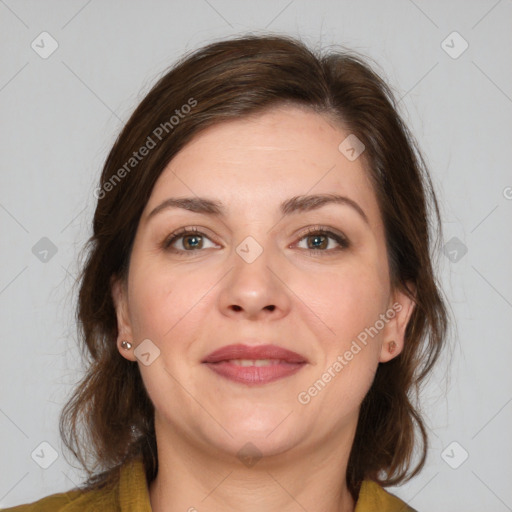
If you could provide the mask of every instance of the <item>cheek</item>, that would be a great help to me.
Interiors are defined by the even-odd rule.
[[[161,343],[177,335],[181,329],[190,329],[191,319],[196,317],[198,311],[202,311],[201,302],[207,300],[204,296],[214,285],[217,279],[211,272],[190,271],[186,266],[166,265],[158,261],[152,261],[147,257],[143,263],[134,258],[133,271],[130,284],[130,314],[132,321],[132,328],[139,339],[148,338]]]
[[[333,370],[328,373],[329,377],[324,373],[319,379],[314,382],[313,387],[317,393],[316,397],[310,397],[313,406],[309,413],[314,416],[324,417],[324,421],[328,424],[328,431],[351,423],[357,418],[361,404],[369,390],[372,384],[377,367],[377,363],[365,353],[364,349],[360,354],[356,354],[352,360],[337,373]],[[330,418],[325,419],[325,410],[336,411]],[[324,384],[328,377],[332,380]]]
[[[355,338],[367,328],[374,324],[385,306],[386,290],[375,268],[370,265],[356,264],[343,266],[335,271],[298,274],[294,291],[297,295],[316,315],[320,319],[323,326],[321,332],[325,333],[326,339],[339,342],[338,348],[342,348],[345,344]]]
[[[147,259],[143,262],[133,256],[129,287],[130,293],[130,316],[134,333],[139,339],[148,338],[156,341],[162,337],[175,323],[180,312],[178,305],[184,297],[180,295],[180,288],[171,278],[169,270],[156,265]]]
[[[312,407],[305,410],[309,415],[323,417],[325,410],[337,410],[326,423],[326,429],[340,427],[353,420],[359,409],[361,403],[371,386],[378,364],[380,349],[380,332],[376,334],[371,329],[379,319],[382,304],[378,280],[373,273],[342,271],[323,276],[316,275],[316,285],[312,287],[304,280],[302,290],[309,290],[309,296],[304,300],[321,319],[323,327],[319,329],[313,329],[317,334],[325,333],[317,338],[321,349],[321,354],[312,376],[299,397],[299,403],[310,402]],[[309,315],[310,321],[316,322],[315,315]]]

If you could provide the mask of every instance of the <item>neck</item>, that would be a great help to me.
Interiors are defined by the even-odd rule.
[[[270,512],[295,512],[299,510],[321,510],[325,512],[354,512],[355,504],[346,484],[346,471],[353,433],[347,433],[345,441],[338,439],[328,446],[317,446],[300,450],[296,448],[274,455],[251,458],[251,450],[246,448],[249,457],[244,457],[192,443],[183,443],[184,436],[173,436],[168,429],[164,431],[155,417],[158,457],[158,474],[148,487],[153,512],[172,512],[176,511],[203,512],[231,511],[258,512],[262,510]]]

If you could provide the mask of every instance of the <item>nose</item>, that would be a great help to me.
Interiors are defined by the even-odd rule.
[[[269,251],[264,250],[254,261],[246,260],[235,252],[232,261],[233,265],[227,277],[223,282],[223,287],[219,296],[220,307],[223,314],[230,316],[242,317],[253,320],[272,320],[284,317],[290,310],[290,292],[274,258],[272,258]]]

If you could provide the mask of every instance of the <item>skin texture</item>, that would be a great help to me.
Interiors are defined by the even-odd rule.
[[[120,355],[138,364],[154,408],[160,472],[149,487],[152,510],[246,511],[353,510],[355,505],[345,484],[346,465],[355,432],[360,404],[370,387],[378,364],[397,356],[403,348],[404,331],[414,305],[404,294],[391,291],[382,218],[361,158],[351,162],[337,148],[349,134],[318,113],[288,105],[249,117],[216,125],[200,133],[174,157],[159,178],[140,220],[133,247],[127,282],[114,281],[112,289],[118,318]],[[264,385],[250,386],[224,379],[200,362],[213,350],[249,337],[259,341],[251,344],[273,343],[301,354],[309,361],[297,374]],[[299,392],[308,390],[365,329],[375,325],[378,318],[398,302],[401,308],[367,344],[305,405],[297,400]],[[316,210],[283,216],[278,205],[293,196],[336,192],[357,202],[367,215],[368,223],[349,205],[330,204]],[[169,197],[197,197],[221,200],[228,212],[221,218],[180,209],[165,209],[148,219],[149,212]],[[316,240],[304,230],[317,224],[346,236],[350,247],[343,248],[332,238]],[[145,366],[134,356],[134,349],[147,338],[161,351],[151,365]],[[194,225],[201,232],[200,239],[180,238],[172,244],[179,254],[161,246],[175,230]],[[250,264],[235,250],[250,235],[264,251]],[[263,457],[249,468],[236,454],[250,441]],[[129,340],[134,346],[129,352],[121,347],[121,340]],[[392,355],[389,350],[391,340],[397,344]]]

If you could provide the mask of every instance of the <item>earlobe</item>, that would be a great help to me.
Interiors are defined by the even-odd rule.
[[[131,361],[135,361],[136,359],[133,353],[131,340],[133,339],[127,304],[127,292],[126,287],[123,281],[113,276],[110,281],[112,298],[116,314],[118,330],[117,343],[118,350],[122,356]]]
[[[387,362],[396,357],[401,353],[404,347],[405,339],[405,331],[415,306],[415,301],[402,291],[397,291],[394,295],[395,302],[390,307],[395,313],[393,317],[386,326],[384,334],[384,341],[381,348],[379,362]],[[408,287],[415,296],[416,292],[415,287],[409,282]]]
[[[403,345],[398,345],[395,340],[390,340],[384,342],[382,346],[381,351],[379,362],[387,362],[397,356],[402,351]]]

